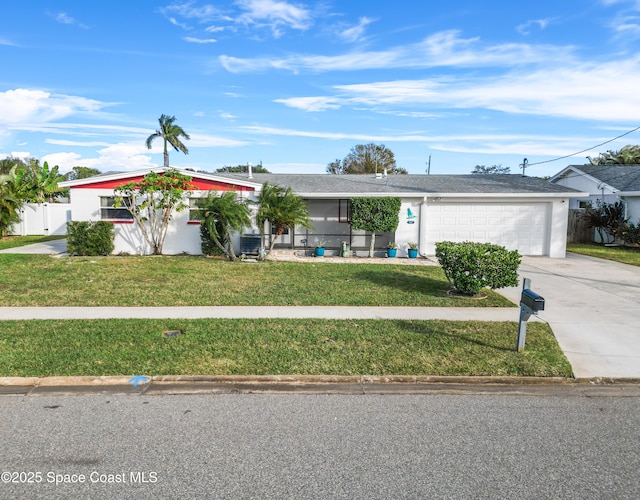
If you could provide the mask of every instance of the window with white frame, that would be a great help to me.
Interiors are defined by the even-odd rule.
[[[115,197],[103,196],[105,197],[100,197],[100,216],[101,220],[118,221],[133,221],[133,216],[126,207],[122,205],[118,207],[115,206]]]
[[[189,197],[189,222],[198,222],[202,220],[204,210],[199,207],[197,202],[203,198]]]

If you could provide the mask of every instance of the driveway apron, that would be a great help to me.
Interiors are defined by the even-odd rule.
[[[562,349],[573,367],[574,375],[579,378],[640,378],[640,267],[569,253],[566,259],[554,259],[543,257],[524,257],[519,271],[521,278],[531,278],[531,289],[545,298],[545,310],[539,313],[539,318],[549,323]],[[521,288],[510,288],[499,291],[504,295],[519,304]]]
[[[0,250],[0,253],[7,254],[50,254],[48,255],[65,253],[67,241],[66,239],[59,239],[57,240],[52,240],[44,242],[25,245],[24,246]]]

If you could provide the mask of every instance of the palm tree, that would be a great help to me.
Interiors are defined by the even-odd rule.
[[[65,180],[65,176],[59,173],[59,168],[57,165],[50,169],[47,161],[41,167],[38,159],[30,158],[28,164],[21,165],[16,163],[9,174],[13,176],[13,181],[16,188],[16,194],[23,199],[29,202],[41,204],[45,201],[52,202],[57,195],[63,194],[66,191],[58,188],[58,183]]]
[[[309,217],[307,204],[303,199],[294,194],[293,190],[289,186],[286,190],[280,187],[271,185],[265,182],[258,197],[259,208],[256,215],[256,221],[261,230],[264,231],[265,222],[269,221],[273,235],[267,254],[271,252],[278,237],[288,228],[293,228],[298,225],[308,229],[313,229]]]
[[[215,245],[233,261],[237,259],[233,246],[231,236],[231,231],[240,232],[243,228],[251,226],[250,212],[247,202],[241,202],[237,200],[236,193],[232,191],[228,191],[218,196],[211,194],[205,199],[198,200],[197,205],[202,210],[203,220],[207,227],[209,234]],[[226,240],[228,248],[222,243]]]
[[[0,237],[4,237],[12,225],[20,221],[19,208],[20,210],[21,203],[20,199],[14,195],[14,186],[12,177],[9,175],[0,175]]]
[[[167,146],[168,143],[176,150],[188,155],[188,148],[181,142],[180,138],[182,137],[188,141],[191,137],[179,126],[174,123],[176,119],[175,116],[169,116],[162,114],[159,120],[160,128],[157,130],[146,139],[146,145],[148,149],[151,149],[153,141],[157,138],[162,138],[164,143],[164,147],[163,151],[164,155],[164,167],[169,169],[169,160]]]
[[[606,153],[600,153],[597,157],[593,158],[588,156],[587,157],[591,165],[633,165],[640,164],[640,146],[636,145],[627,145],[617,151],[608,150]]]

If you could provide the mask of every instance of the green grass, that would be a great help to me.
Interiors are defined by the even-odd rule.
[[[44,255],[1,254],[0,259],[0,306],[154,306],[273,305],[416,306],[503,307],[516,305],[491,290],[483,290],[481,299],[448,295],[449,286],[440,267],[358,263],[324,263],[271,261],[259,263],[236,263],[210,258],[186,256],[128,257],[66,257],[54,258]]]
[[[7,236],[0,238],[0,250],[17,247],[30,244],[44,242],[54,240],[63,239],[67,236]]]
[[[606,247],[602,245],[594,244],[585,244],[571,243],[567,245],[567,250],[571,252],[614,261],[631,265],[640,266],[640,250],[627,247]]]
[[[515,350],[518,323],[378,320],[297,320],[277,319],[246,320],[208,319],[204,320],[128,320],[0,321],[0,376],[149,375],[178,375],[182,374],[215,375],[239,374],[248,375],[276,374],[389,375],[474,375],[497,376],[571,376],[571,368],[547,325],[540,323],[529,323],[526,350],[519,355]],[[162,337],[162,331],[180,329],[185,334],[172,338]]]

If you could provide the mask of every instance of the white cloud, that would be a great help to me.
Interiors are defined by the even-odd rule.
[[[45,143],[54,145],[72,147],[105,147],[111,144],[103,141],[77,141],[54,139],[49,138],[45,140]]]
[[[97,112],[108,104],[82,97],[56,94],[40,90],[18,89],[0,92],[0,107],[3,111],[0,115],[0,127],[16,124],[48,122],[65,118],[75,114]]]
[[[217,41],[218,40],[212,38],[208,39],[201,39],[193,37],[184,37],[184,40],[191,43],[203,44],[216,43]]]
[[[49,162],[60,166],[61,171],[69,171],[75,166],[81,166],[95,168],[103,172],[112,171],[132,171],[156,167],[159,165],[158,163],[153,163],[149,154],[145,154],[148,150],[137,142],[133,143],[124,143],[112,144],[97,151],[99,155],[97,158],[84,158],[79,154],[72,152],[61,152],[45,156],[42,160],[50,158]],[[160,157],[160,164],[163,163]],[[157,156],[161,157],[161,153]]]
[[[176,20],[170,15],[174,14],[189,19],[194,19],[202,23],[210,21],[222,15],[222,11],[213,5],[194,6],[194,1],[186,1],[188,2],[177,3],[177,2],[165,7],[159,9],[161,13],[165,15],[170,20]]]
[[[261,29],[268,29],[277,38],[281,36],[284,28],[299,30],[306,30],[314,23],[310,11],[303,7],[281,0],[235,0],[235,10],[230,6],[224,10],[212,5],[197,6],[191,1],[175,3],[160,9],[161,13],[173,24],[188,30],[194,29],[181,19],[193,21],[199,24],[217,23],[204,29],[208,33],[226,30],[234,31],[240,24],[254,31]]]
[[[10,155],[11,157],[19,159],[23,159],[23,160],[31,157],[31,156],[30,152],[14,151],[16,152],[11,152]]]
[[[348,42],[354,42],[361,41],[364,36],[366,26],[372,23],[373,19],[366,17],[361,17],[357,25],[342,29],[338,32],[338,36],[344,40]]]
[[[331,97],[299,97],[301,98],[293,97],[295,98],[277,99],[274,102],[282,103],[289,107],[301,109],[312,112],[323,111],[330,109],[337,109],[341,107],[338,99]]]
[[[637,92],[637,75],[640,71],[640,56],[626,60],[620,60],[597,64],[584,64],[540,69],[528,72],[510,72],[490,77],[461,76],[453,75],[436,79],[412,80],[403,80],[334,86],[334,95],[287,98],[276,101],[288,106],[309,111],[323,111],[345,106],[366,106],[377,112],[409,108],[412,112],[459,109],[485,109],[512,113],[607,121],[615,120],[637,122],[640,111],[640,97]]]
[[[282,34],[280,28],[283,26],[298,30],[306,30],[311,26],[313,21],[308,10],[289,3],[285,1],[273,0],[237,0],[236,3],[245,11],[239,16],[238,21],[246,25],[268,25],[276,38]]]
[[[530,34],[533,29],[536,28],[540,30],[543,30],[555,19],[551,18],[531,20],[517,26],[516,29],[520,34],[526,35]]]
[[[200,147],[234,147],[247,145],[247,142],[215,136],[200,134],[190,134],[191,139],[185,143],[189,149]]]
[[[79,27],[83,29],[88,29],[88,26],[78,21],[64,12],[62,12],[55,14],[50,14],[58,23],[63,24],[70,25],[74,25]]]
[[[272,69],[281,69],[295,72],[302,71],[322,72],[327,71],[348,71],[383,68],[426,68],[450,66],[461,67],[506,66],[541,63],[551,60],[557,63],[569,60],[573,51],[572,47],[564,46],[534,45],[510,43],[500,44],[483,44],[479,38],[461,38],[458,30],[448,30],[431,35],[419,43],[395,47],[381,51],[359,51],[333,56],[311,56],[295,55],[284,58],[239,58],[223,55],[218,58],[222,66],[230,72],[236,73]]]

